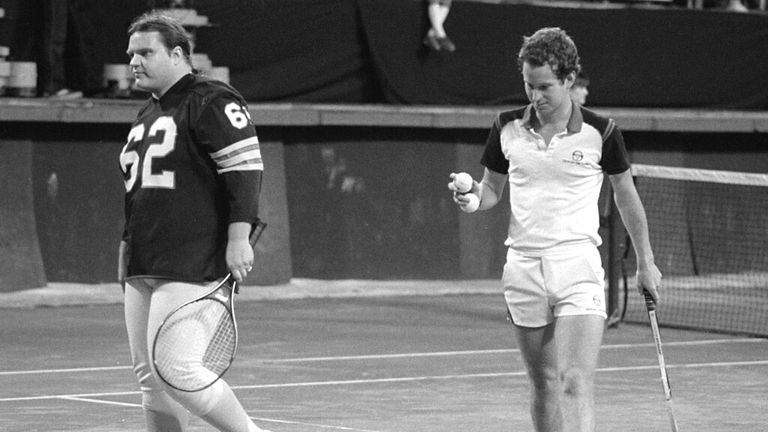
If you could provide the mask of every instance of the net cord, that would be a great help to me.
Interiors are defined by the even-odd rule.
[[[750,186],[757,186],[768,187],[768,174],[751,173],[720,170],[701,169],[638,164],[632,164],[632,175],[636,177],[645,177],[674,180],[693,181]]]

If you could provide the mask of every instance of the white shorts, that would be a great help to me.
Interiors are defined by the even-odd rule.
[[[556,317],[574,315],[599,315],[606,319],[604,273],[599,252],[594,245],[582,245],[566,248],[540,256],[532,256],[509,249],[507,255],[502,278],[507,306],[514,324],[524,327],[540,327],[552,323]]]

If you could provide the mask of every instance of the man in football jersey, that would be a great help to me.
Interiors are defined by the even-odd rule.
[[[258,139],[244,100],[238,92],[226,84],[197,75],[190,62],[191,38],[175,20],[155,13],[148,13],[136,19],[129,28],[128,56],[137,87],[152,94],[133,123],[119,160],[125,184],[125,229],[120,246],[118,276],[125,291],[125,318],[134,369],[141,387],[148,431],[185,431],[190,411],[221,431],[238,432],[261,431],[248,416],[228,385],[222,379],[200,392],[183,392],[172,389],[154,375],[149,346],[163,318],[178,306],[206,292],[230,270],[236,281],[243,281],[253,264],[254,254],[248,238],[251,228],[258,220],[258,202],[263,166]]]
[[[634,185],[622,135],[614,122],[572,102],[569,93],[580,67],[576,46],[566,32],[558,28],[544,28],[525,38],[518,56],[518,64],[530,104],[523,108],[499,113],[489,133],[482,159],[484,174],[482,181],[474,183],[471,191],[480,197],[480,210],[487,210],[499,202],[505,183],[509,183],[511,213],[506,242],[508,252],[502,278],[507,306],[530,381],[532,418],[536,432],[594,432],[593,383],[606,315],[604,297],[604,273],[597,248],[601,242],[599,235],[598,198],[605,172],[613,187],[615,201],[632,240],[637,258],[637,282],[639,291],[647,290],[657,300],[661,277],[651,249],[645,212]],[[466,206],[469,201],[451,182],[449,188],[459,206]]]

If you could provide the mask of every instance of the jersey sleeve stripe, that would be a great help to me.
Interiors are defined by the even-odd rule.
[[[215,160],[228,157],[228,155],[232,154],[249,147],[254,146],[258,148],[259,141],[257,136],[253,136],[232,144],[216,152],[209,154]]]
[[[232,171],[242,171],[263,170],[263,162],[257,137],[252,137],[242,140],[214,153],[209,153],[216,164],[218,173],[222,173]]]
[[[217,170],[217,174],[222,174],[227,172],[238,171],[263,171],[263,164],[242,164],[235,166],[231,167]]]
[[[608,123],[602,135],[602,141],[605,142],[610,136],[613,132],[615,128],[615,123],[612,119],[608,119]]]
[[[225,160],[217,161],[218,170],[230,169],[234,167],[239,167],[239,169],[263,169],[263,163],[260,150],[257,149],[239,153]]]

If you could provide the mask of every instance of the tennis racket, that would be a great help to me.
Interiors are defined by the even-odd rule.
[[[654,339],[661,375],[661,379],[671,426],[673,432],[679,432],[678,425],[674,413],[672,402],[671,388],[666,370],[665,362],[662,350],[661,338],[656,313],[656,303],[650,293],[644,289],[644,294],[646,306],[650,321]]]
[[[167,316],[158,328],[153,345],[153,358],[157,375],[167,384],[177,390],[188,392],[199,391],[209,387],[222,377],[232,364],[237,349],[238,335],[234,311],[234,296],[239,290],[237,283],[230,272],[209,292],[178,307]],[[253,248],[267,225],[263,222],[259,221],[254,227],[249,239]]]

